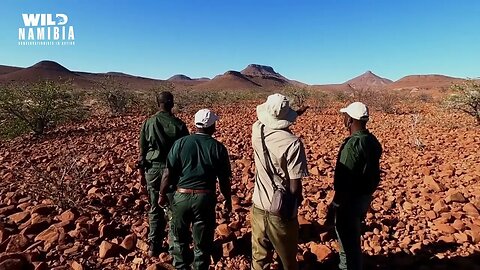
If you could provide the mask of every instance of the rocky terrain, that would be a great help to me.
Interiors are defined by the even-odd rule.
[[[148,208],[147,197],[139,183],[134,164],[136,160],[138,131],[144,116],[131,115],[113,118],[92,119],[87,122],[58,128],[41,138],[24,137],[0,144],[0,269],[170,269],[171,256],[164,252],[157,258],[148,258],[146,238],[148,227],[146,212]],[[419,114],[389,115],[374,112],[370,127],[384,146],[382,161],[383,179],[368,213],[362,243],[367,269],[480,269],[480,153],[480,130],[464,115],[448,114],[430,105],[422,106]],[[336,269],[338,245],[331,228],[324,225],[326,208],[332,197],[332,177],[338,148],[346,133],[337,112],[339,105],[324,111],[308,111],[293,128],[293,132],[302,137],[308,157],[310,176],[303,181],[305,199],[299,211],[300,241],[297,257],[303,269]],[[254,112],[255,104],[249,102],[243,106],[214,108],[221,117],[216,138],[227,145],[234,173],[232,181],[234,212],[229,221],[218,216],[212,267],[216,269],[249,269],[251,249],[249,217],[252,196],[254,168],[249,137],[251,125],[256,119]],[[181,113],[180,117],[190,124],[193,113]]]

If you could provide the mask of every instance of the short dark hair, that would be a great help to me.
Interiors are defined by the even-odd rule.
[[[172,93],[168,91],[163,91],[157,95],[157,104],[160,108],[161,104],[168,105],[172,106],[173,108],[174,101],[174,97]]]

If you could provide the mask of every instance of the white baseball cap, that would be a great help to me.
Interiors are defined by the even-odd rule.
[[[211,126],[219,119],[217,115],[210,110],[208,109],[201,109],[196,113],[194,118],[195,122],[195,126],[198,128],[207,128]]]
[[[360,102],[353,102],[345,108],[341,108],[340,112],[348,114],[352,118],[357,120],[368,121],[369,117],[369,114],[368,107],[364,104]]]

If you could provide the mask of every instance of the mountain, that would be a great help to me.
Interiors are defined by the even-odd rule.
[[[213,79],[199,84],[195,86],[195,89],[206,90],[243,90],[261,87],[261,85],[253,81],[241,73],[237,71],[228,71],[221,75],[216,75]]]
[[[23,68],[10,66],[0,65],[0,75],[1,75],[17,71],[22,69]]]
[[[403,89],[408,90],[439,90],[448,89],[451,85],[456,83],[460,83],[464,81],[464,79],[451,77],[443,75],[433,74],[427,75],[412,75],[406,76],[392,83],[389,87],[390,89],[399,90]]]
[[[278,73],[270,66],[255,64],[250,64],[245,68],[240,73],[251,80],[265,88],[280,87],[291,84],[290,80]]]
[[[176,74],[178,75],[175,75],[167,79],[167,81],[190,81],[193,79],[185,75],[181,74]]]
[[[89,80],[69,70],[63,66],[53,61],[41,61],[32,66],[26,68],[20,69],[16,71],[0,75],[0,82],[35,82],[35,81],[47,79],[56,81],[57,80],[65,81],[70,79],[74,85],[85,87],[91,84],[90,83]]]
[[[352,88],[357,89],[375,89],[382,88],[391,83],[392,83],[392,81],[388,79],[379,76],[370,71],[366,71],[366,72],[354,78],[349,80],[344,83],[350,85]]]

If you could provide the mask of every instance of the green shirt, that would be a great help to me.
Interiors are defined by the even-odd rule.
[[[195,189],[205,189],[215,191],[216,187],[216,179],[218,178],[221,185],[230,184],[231,169],[229,159],[228,152],[225,146],[210,136],[205,134],[193,134],[182,138],[175,142],[168,155],[167,162],[167,167],[172,175],[172,179],[179,182],[174,183],[178,188]]]
[[[361,130],[354,133],[344,141],[340,149],[335,169],[334,186],[336,193],[342,194],[346,196],[365,195],[372,194],[378,186],[380,179],[380,159],[382,152],[382,148],[376,137],[367,130]]]
[[[184,122],[169,112],[158,112],[144,122],[141,129],[139,141],[140,155],[140,160],[149,164],[165,164],[168,153],[173,144],[176,140],[189,134],[188,130]]]

